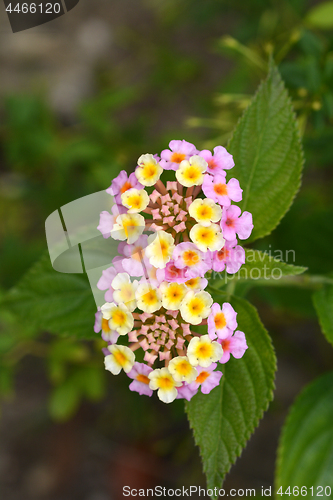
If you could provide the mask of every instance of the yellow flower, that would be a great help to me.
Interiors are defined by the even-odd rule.
[[[208,198],[202,199],[198,198],[192,202],[192,203],[189,207],[189,212],[190,216],[194,218],[197,222],[206,227],[210,226],[212,222],[217,222],[221,220],[222,214],[222,210],[220,206],[215,203],[212,199]]]
[[[150,200],[147,192],[143,189],[139,190],[135,188],[133,188],[124,192],[121,196],[121,201],[123,205],[129,209],[127,213],[136,213],[140,212],[145,209],[148,205]]]
[[[190,342],[187,351],[187,355],[190,363],[194,366],[200,366],[205,368],[209,367],[211,363],[219,361],[222,357],[223,353],[223,349],[219,343],[215,341],[211,341],[208,335],[203,335],[200,337],[193,337]]]
[[[124,304],[120,304],[118,305],[114,303],[106,303],[101,307],[101,311],[104,319],[108,320],[108,322],[110,329],[116,331],[120,335],[125,335],[133,329],[134,324],[134,320],[132,314]]]
[[[181,304],[180,308],[180,312],[183,319],[188,323],[193,325],[197,325],[201,323],[202,319],[207,318],[212,310],[210,308],[213,303],[213,300],[209,293],[205,291],[201,291],[196,293],[193,291],[189,291],[186,295]]]
[[[169,362],[168,368],[171,374],[176,382],[183,382],[192,383],[197,378],[198,374],[197,370],[192,366],[186,356],[179,356],[173,359]]]
[[[117,218],[112,230],[111,231],[111,235],[113,239],[122,241],[127,240],[127,244],[131,244],[135,242],[143,232],[145,228],[145,220],[143,216],[139,214],[120,214]]]
[[[113,300],[118,303],[122,303],[132,312],[136,307],[135,292],[138,286],[138,281],[131,282],[129,275],[126,273],[120,273],[112,280],[111,286],[114,290],[113,295]]]
[[[189,160],[183,160],[180,164],[178,169],[176,172],[176,177],[179,183],[186,187],[197,186],[202,184],[204,177],[204,173],[207,169],[208,164],[203,158],[197,155],[193,155]]]
[[[156,233],[149,236],[148,239],[148,245],[146,248],[145,253],[151,265],[152,265],[156,268],[163,269],[170,260],[172,256],[175,247],[174,242],[172,235],[161,230]]]
[[[113,344],[108,346],[108,350],[110,351],[110,355],[106,356],[104,361],[106,370],[107,370],[117,376],[120,372],[122,368],[125,373],[129,373],[133,367],[135,360],[135,356],[133,352],[128,347],[120,345]]]
[[[178,310],[182,301],[186,294],[187,290],[184,284],[179,284],[175,282],[171,283],[164,282],[160,285],[159,290],[162,296],[162,304],[165,309],[170,310]]]
[[[149,387],[153,390],[158,390],[157,394],[160,400],[166,403],[170,403],[176,399],[178,393],[176,387],[180,387],[182,385],[180,382],[176,382],[167,368],[162,368],[160,369],[156,369],[150,373],[149,373],[148,377],[150,380]]]
[[[136,291],[136,295],[137,303],[138,308],[147,313],[152,313],[156,311],[162,307],[162,303],[160,294],[158,290],[152,288],[149,284],[145,283],[140,283]]]
[[[159,179],[163,171],[162,167],[159,164],[152,154],[143,154],[138,160],[138,166],[135,171],[135,175],[140,183],[145,186],[153,186]]]
[[[207,280],[204,280],[206,279],[199,277],[195,277],[197,278],[192,278],[185,282],[186,287],[194,291],[197,290],[199,290],[205,288],[206,285],[207,287]]]
[[[201,251],[206,252],[209,250],[214,251],[222,249],[225,243],[220,227],[216,224],[212,224],[206,227],[201,224],[195,224],[190,231],[190,237],[191,239]]]

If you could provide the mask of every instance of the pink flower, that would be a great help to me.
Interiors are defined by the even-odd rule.
[[[228,208],[224,208],[221,220],[221,225],[223,236],[226,240],[231,241],[235,239],[237,233],[239,238],[243,240],[247,239],[250,235],[252,231],[253,227],[252,214],[246,211],[240,216],[242,210],[237,206],[233,205]]]
[[[221,272],[226,268],[227,273],[232,274],[236,273],[245,262],[245,250],[239,245],[237,245],[237,238],[232,241],[226,241],[224,246],[220,251],[211,252],[212,258],[212,267],[213,271],[217,272]]]
[[[98,310],[95,314],[94,332],[97,333],[98,333],[101,331],[102,325],[101,327],[102,319],[102,312],[101,312],[99,307],[98,306]]]
[[[135,362],[133,368],[128,374],[129,378],[134,379],[129,386],[129,390],[137,392],[141,395],[146,395],[151,397],[153,393],[153,390],[149,388],[149,380],[148,376],[153,370],[152,368],[143,363]]]
[[[125,244],[123,251],[126,258],[122,260],[122,265],[125,271],[131,276],[137,277],[145,275],[145,270],[150,264],[148,258],[144,254],[144,250],[147,246],[148,235],[141,235],[138,239],[134,244]]]
[[[181,161],[187,160],[192,156],[197,154],[197,150],[194,145],[184,140],[172,140],[169,144],[170,150],[167,149],[162,151],[160,164],[163,169],[168,170],[177,170]]]
[[[211,309],[211,313],[208,318],[208,334],[211,340],[215,340],[216,338],[223,339],[227,338],[237,327],[237,323],[236,318],[237,314],[229,303],[224,303],[221,311],[221,305],[214,303]]]
[[[230,207],[231,201],[238,202],[242,200],[242,190],[237,179],[231,178],[227,184],[225,175],[218,173],[214,177],[210,175],[206,174],[203,182],[202,189],[205,195],[209,198],[223,206]]]
[[[160,281],[175,282],[180,283],[178,284],[184,283],[189,279],[186,275],[186,269],[180,269],[176,267],[174,261],[169,261],[164,269],[158,269],[157,272],[157,276]]]
[[[117,270],[112,266],[107,269],[102,271],[102,275],[97,284],[97,288],[100,290],[106,290],[110,288],[113,280],[116,276],[117,274]]]
[[[116,204],[112,206],[111,213],[104,211],[101,212],[100,217],[99,225],[97,228],[102,234],[105,239],[111,237],[111,232],[118,216],[118,215],[126,213],[127,209],[124,207]]]
[[[234,163],[232,155],[228,153],[226,149],[222,146],[218,146],[214,148],[214,155],[208,150],[204,150],[198,153],[207,161],[208,165],[207,172],[208,172],[214,175],[221,172],[222,174],[223,170],[228,170],[234,167]]]
[[[134,172],[128,177],[127,171],[122,170],[117,177],[113,180],[111,186],[105,191],[109,194],[115,196],[116,203],[121,204],[121,194],[122,194],[129,189],[134,188],[139,189],[143,189],[143,186],[139,182]]]
[[[223,374],[219,371],[214,371],[218,365],[216,363],[212,363],[208,368],[204,368],[200,366],[196,367],[198,374],[197,379],[189,385],[189,389],[193,390],[198,389],[201,384],[201,392],[204,394],[209,394],[211,391],[213,389],[219,385],[221,378]]]
[[[230,353],[235,357],[233,358],[239,359],[243,356],[245,352],[248,347],[246,341],[245,334],[242,332],[237,330],[234,334],[231,333],[227,338],[217,341],[222,344],[223,351],[223,355],[219,362],[222,363],[226,363],[230,358]]]
[[[177,390],[178,394],[176,399],[185,399],[188,401],[190,401],[193,396],[198,392],[198,388],[192,387],[191,388],[192,384],[188,384],[184,382],[183,383],[181,387],[177,387]]]
[[[186,275],[187,279],[195,278],[199,276],[204,277],[205,273],[210,269],[210,265],[206,262],[204,253],[200,251],[194,243],[188,242],[184,242],[177,245],[174,250],[173,255],[173,259],[176,267],[180,269],[186,269]]]

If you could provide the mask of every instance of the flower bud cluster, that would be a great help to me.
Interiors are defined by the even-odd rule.
[[[241,358],[247,348],[244,332],[237,331],[236,313],[229,303],[217,304],[205,289],[208,283],[207,278],[212,271],[236,273],[245,261],[245,250],[238,244],[237,237],[244,240],[250,236],[253,226],[251,214],[231,204],[242,200],[242,190],[237,179],[226,180],[226,171],[235,166],[232,157],[222,146],[215,147],[213,153],[207,150],[198,151],[194,145],[185,141],[173,140],[160,156],[145,153],[140,157],[134,173],[129,176],[123,170],[106,191],[113,196],[116,202],[111,213],[102,211],[98,228],[106,239],[110,237],[121,242],[118,247],[119,256],[114,258],[111,267],[104,271],[97,285],[99,289],[104,290],[106,302],[96,314],[95,332],[102,331],[102,338],[109,343],[105,351],[105,368],[116,375],[123,369],[132,380],[130,389],[149,396],[156,390],[159,398],[167,404],[177,398],[190,399],[199,389],[206,394],[219,384],[222,373],[216,370],[217,362],[226,363],[232,353],[235,358]],[[174,179],[163,184],[161,177],[164,170],[174,171]],[[197,326],[203,326],[207,333],[196,331]]]

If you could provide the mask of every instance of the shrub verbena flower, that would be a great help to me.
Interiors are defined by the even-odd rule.
[[[124,170],[115,178],[107,192],[114,197],[115,204],[110,212],[102,211],[98,228],[105,238],[112,238],[119,241],[118,256],[114,258],[110,267],[104,270],[96,286],[105,292],[105,304],[96,312],[95,329],[108,344],[105,350],[105,368],[114,374],[124,371],[131,381],[129,389],[150,397],[155,390],[161,402],[169,403],[180,397],[189,400],[200,390],[206,395],[219,384],[223,372],[216,370],[218,363],[228,362],[231,353],[235,359],[242,357],[247,348],[245,334],[237,329],[236,312],[229,303],[219,304],[214,302],[210,293],[206,289],[211,271],[236,273],[245,261],[245,251],[238,243],[237,236],[243,240],[249,237],[253,228],[252,215],[248,212],[241,213],[241,209],[231,203],[242,201],[242,190],[237,179],[231,177],[227,182],[227,171],[234,167],[233,157],[221,146],[215,147],[213,153],[207,150],[200,151],[188,141],[173,140],[160,156],[147,153],[139,157],[135,171],[129,175]],[[169,170],[175,179],[163,183],[162,176],[164,170]]]

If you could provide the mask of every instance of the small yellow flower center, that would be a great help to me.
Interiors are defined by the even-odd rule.
[[[167,377],[160,377],[158,381],[158,384],[161,389],[165,389],[168,390],[173,388],[174,386],[174,384],[171,378]]]
[[[201,299],[196,298],[192,300],[192,301],[190,304],[190,309],[193,314],[200,314],[200,313],[203,309],[204,305]]]
[[[184,172],[185,178],[186,176],[189,180],[193,180],[192,181],[197,179],[201,173],[199,169],[193,166],[191,166]]]
[[[177,153],[173,153],[171,156],[171,162],[176,163],[181,163],[186,157],[186,155],[185,154]]]
[[[199,357],[204,358],[210,358],[212,355],[212,347],[210,344],[202,343],[198,348],[197,353]]]
[[[144,176],[147,178],[153,177],[156,173],[156,165],[152,164],[146,164],[144,168]]]
[[[169,289],[169,296],[170,296],[175,299],[177,299],[181,297],[182,295],[182,291],[178,286],[177,284],[172,286]]]
[[[188,362],[184,361],[181,361],[177,366],[177,370],[181,375],[185,375],[185,376],[189,374],[191,370],[191,366]]]
[[[208,219],[212,218],[212,211],[211,207],[204,205],[198,209],[198,213],[199,217],[204,219]]]
[[[197,376],[196,381],[197,383],[202,384],[210,375],[211,374],[205,371],[203,371]]]
[[[227,323],[226,322],[225,316],[224,313],[220,312],[222,313],[217,313],[214,318],[215,325],[217,329],[221,329],[225,327]]]
[[[107,333],[111,331],[110,327],[109,326],[108,319],[107,321],[104,317],[102,320],[102,330]]]
[[[114,356],[118,364],[123,365],[126,363],[127,359],[125,355],[119,351],[116,351],[114,354]]]
[[[123,226],[126,237],[128,238],[129,234],[129,232],[133,230],[136,225],[132,219],[128,219],[123,221]]]
[[[154,304],[156,301],[156,293],[153,291],[149,291],[148,293],[144,294],[143,299],[144,302],[148,304]]]
[[[161,241],[160,243],[160,247],[163,257],[166,257],[169,249],[169,245],[164,241]]]
[[[138,374],[136,378],[137,381],[145,384],[149,385],[149,378],[146,376],[142,374]]]
[[[113,313],[112,319],[116,324],[121,325],[125,322],[126,318],[126,316],[123,311],[118,310]]]
[[[141,196],[139,195],[135,195],[137,196],[133,196],[128,199],[128,204],[133,208],[140,208],[141,204]]]
[[[199,233],[199,238],[204,241],[211,241],[212,237],[212,232],[210,230],[206,229],[202,229]]]

